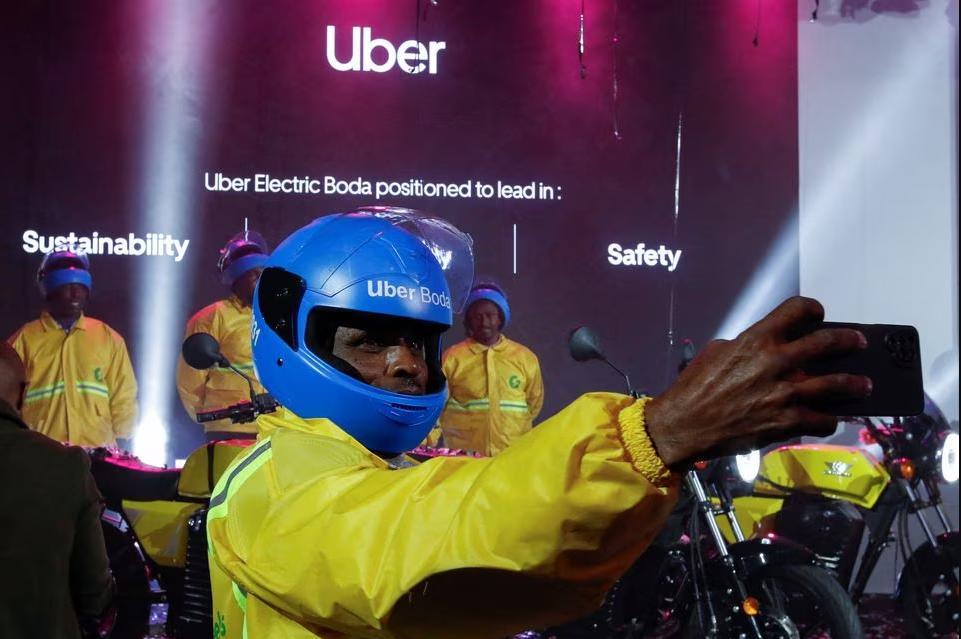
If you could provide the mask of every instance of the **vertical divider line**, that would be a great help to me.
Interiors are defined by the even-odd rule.
[[[513,225],[513,274],[516,275],[517,273],[517,225],[515,222]]]

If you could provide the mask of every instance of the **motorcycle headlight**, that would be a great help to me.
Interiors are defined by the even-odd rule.
[[[941,470],[943,478],[946,482],[953,483],[959,479],[959,437],[958,433],[952,432],[947,434],[944,441],[941,452]]]
[[[749,453],[735,456],[735,462],[736,468],[741,480],[748,483],[753,482],[759,472],[761,458],[760,451],[754,450]]]

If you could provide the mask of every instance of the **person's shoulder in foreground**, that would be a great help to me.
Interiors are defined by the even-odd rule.
[[[89,472],[89,459],[82,449],[65,446],[29,429],[20,419],[18,409],[22,396],[24,371],[18,356],[9,345],[0,342],[0,482],[18,489],[0,492],[0,563],[4,568],[4,576],[0,581],[0,636],[13,639],[31,637],[78,637],[81,623],[95,620],[108,604],[112,594],[112,583],[99,520],[101,508],[100,498]]]

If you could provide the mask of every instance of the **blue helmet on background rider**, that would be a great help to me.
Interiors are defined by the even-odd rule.
[[[283,406],[304,419],[327,417],[371,451],[393,454],[416,447],[435,424],[446,401],[446,381],[440,367],[441,334],[451,326],[454,312],[462,306],[473,277],[472,239],[448,222],[403,208],[368,207],[323,217],[291,234],[269,257],[258,284],[253,308],[252,351],[259,380]],[[368,384],[351,364],[334,354],[333,341],[339,328],[372,325],[408,328],[423,336],[427,379],[424,394],[401,393]]]
[[[502,321],[499,330],[503,331],[510,321],[510,307],[505,293],[502,287],[492,279],[486,278],[476,282],[471,289],[464,306],[465,310],[465,321],[466,319],[466,313],[475,302],[482,300],[487,300],[496,305],[500,312]]]
[[[54,290],[69,284],[79,284],[85,286],[89,292],[92,288],[89,259],[86,254],[67,249],[52,251],[44,256],[37,273],[37,284],[45,300]]]
[[[267,242],[258,232],[245,229],[230,239],[220,251],[217,267],[220,275],[221,283],[229,288],[233,286],[234,282],[251,270],[264,267],[269,253]]]

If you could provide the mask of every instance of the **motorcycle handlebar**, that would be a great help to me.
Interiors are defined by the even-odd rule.
[[[230,419],[239,412],[251,406],[250,402],[242,402],[225,408],[206,411],[196,413],[196,419],[198,423],[205,423],[213,421],[217,421],[223,419]]]
[[[267,393],[254,396],[254,401],[243,401],[225,408],[206,411],[196,412],[196,419],[198,423],[205,423],[228,418],[232,423],[247,423],[255,420],[258,415],[275,411],[280,404]]]

